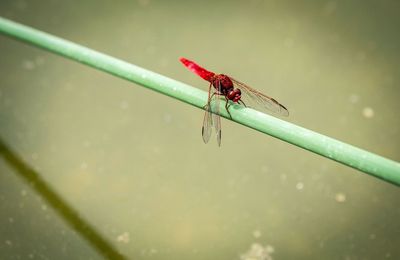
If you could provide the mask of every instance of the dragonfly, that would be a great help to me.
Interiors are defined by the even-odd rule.
[[[288,116],[289,112],[287,108],[276,100],[229,76],[224,74],[218,74],[207,70],[196,63],[183,57],[179,60],[191,71],[210,83],[208,91],[208,100],[204,108],[205,112],[202,129],[202,137],[205,144],[209,142],[212,132],[212,127],[214,127],[217,137],[218,146],[221,146],[221,120],[219,115],[220,103],[221,97],[225,98],[225,109],[232,120],[232,117],[229,108],[232,102],[248,107],[247,102],[251,102],[252,108],[260,108],[282,116]],[[246,103],[242,100],[243,97],[246,101]]]

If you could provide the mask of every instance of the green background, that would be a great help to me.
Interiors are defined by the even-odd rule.
[[[103,236],[110,245],[128,258],[144,259],[245,259],[258,246],[265,255],[255,259],[393,259],[400,258],[400,227],[400,191],[394,186],[223,119],[223,146],[218,149],[214,136],[209,145],[203,145],[200,134],[203,111],[122,80],[0,35],[0,137],[22,161],[34,169],[46,184],[43,188],[31,174],[23,177],[4,160],[0,160],[0,259],[98,259],[103,252],[86,241],[79,228],[68,222],[68,210],[56,213],[46,189],[52,190],[63,200],[55,202],[72,208],[97,231],[92,236]],[[141,1],[40,1],[1,1],[0,15],[106,53],[206,90],[207,83],[190,72],[179,63],[178,58],[183,55],[216,72],[226,73],[272,96],[288,107],[291,113],[289,121],[398,161],[400,157],[399,79],[400,73],[399,2],[393,1]]]

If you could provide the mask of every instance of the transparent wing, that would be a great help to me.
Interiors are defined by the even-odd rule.
[[[287,108],[271,97],[268,96],[254,89],[249,86],[230,77],[236,88],[240,88],[242,95],[247,106],[247,101],[249,100],[253,101],[253,103],[250,107],[258,109],[258,108],[265,109],[272,112],[276,113],[282,116],[288,116],[289,112]]]
[[[220,146],[221,142],[221,120],[219,115],[220,101],[219,94],[221,93],[217,90],[214,90],[211,85],[209,90],[210,92],[210,96],[207,103],[205,107],[205,112],[203,121],[202,132],[202,136],[204,143],[208,143],[212,133],[212,127],[214,127],[216,132],[218,145]],[[219,86],[218,89],[220,89]]]
[[[213,115],[212,113],[213,123],[216,132],[217,138],[217,142],[219,147],[221,144],[221,119],[219,114],[220,104],[220,98],[219,93],[221,93],[221,88],[218,80],[217,91],[213,94],[212,101],[212,107]]]
[[[209,140],[211,135],[212,119],[211,107],[210,100],[209,100],[206,105],[205,110],[202,129],[202,136],[204,143],[208,143]]]

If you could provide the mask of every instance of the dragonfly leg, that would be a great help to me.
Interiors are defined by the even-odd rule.
[[[237,102],[240,103],[241,102],[246,108],[247,106],[241,99]]]
[[[203,110],[204,109],[208,111],[209,108],[210,110],[211,101],[215,94],[216,95],[220,95],[216,93],[213,93],[208,100],[207,104],[203,106]]]
[[[229,100],[225,95],[225,99],[226,101],[225,106],[226,110],[229,115],[230,119],[232,119],[232,118],[231,114],[229,110],[230,104],[229,105]]]

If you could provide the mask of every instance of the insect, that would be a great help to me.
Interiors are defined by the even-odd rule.
[[[288,116],[289,114],[287,108],[274,99],[256,90],[245,84],[240,82],[229,76],[224,74],[217,74],[207,70],[192,61],[185,58],[180,58],[180,61],[190,70],[202,78],[210,83],[208,93],[208,100],[205,106],[204,105],[205,112],[202,129],[202,137],[204,142],[208,144],[212,131],[212,127],[214,127],[216,132],[218,145],[221,146],[221,120],[219,115],[220,101],[220,97],[224,97],[226,102],[225,104],[225,108],[231,119],[232,117],[229,108],[231,104],[229,101],[247,106],[245,102],[241,99],[244,97],[246,101],[252,102],[252,107],[259,107],[283,116]]]

